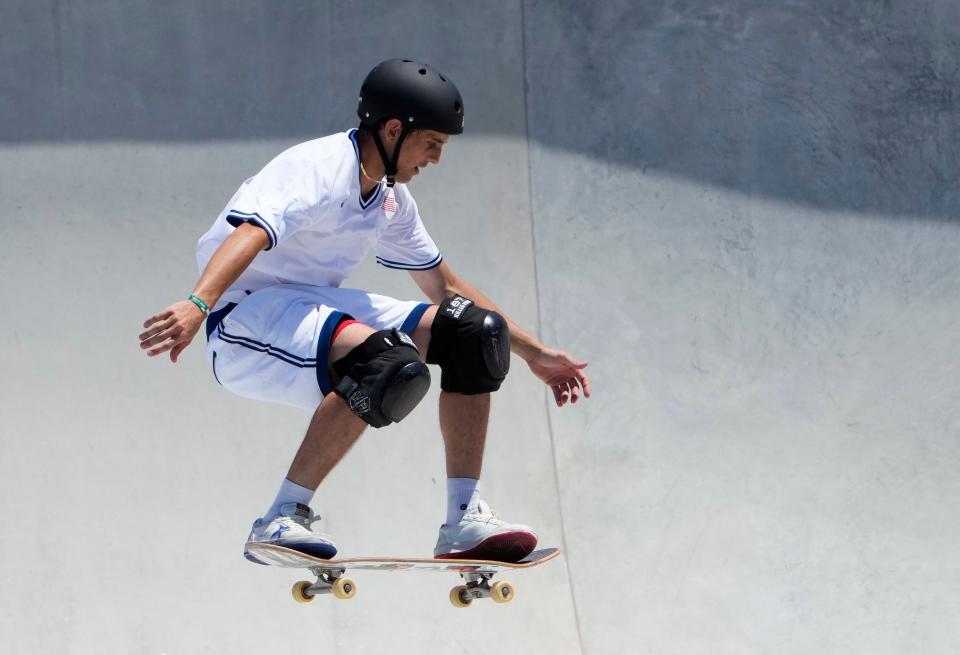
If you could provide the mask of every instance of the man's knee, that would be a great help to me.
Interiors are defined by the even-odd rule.
[[[332,364],[334,369],[341,379],[334,391],[345,400],[351,410],[370,425],[378,428],[401,420],[413,410],[427,392],[430,382],[429,370],[419,357],[419,352],[410,337],[398,330],[383,330],[374,333],[345,356]]]
[[[487,393],[498,390],[509,370],[510,354],[510,338],[508,324],[498,313],[478,307],[470,300],[458,295],[446,300],[440,305],[432,326],[430,344],[427,355],[427,363],[440,365],[442,370],[441,388],[446,391],[467,394]]]

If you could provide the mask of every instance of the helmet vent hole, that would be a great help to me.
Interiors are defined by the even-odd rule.
[[[455,112],[459,113],[461,110],[461,105],[459,102],[455,102],[454,105]]]
[[[405,63],[413,63],[412,60],[407,59],[403,59],[402,62]]]
[[[440,79],[444,82],[448,81],[446,79],[443,75],[439,75]]]
[[[421,68],[418,72],[422,75],[426,75],[427,72],[425,68]]]

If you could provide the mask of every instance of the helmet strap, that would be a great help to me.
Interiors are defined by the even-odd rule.
[[[400,135],[395,146],[392,158],[388,156],[384,145],[380,137],[378,129],[370,129],[375,143],[385,167],[385,175],[388,187],[393,187],[395,183],[395,178],[398,171],[397,168],[401,146],[409,131],[406,127],[403,127]]]

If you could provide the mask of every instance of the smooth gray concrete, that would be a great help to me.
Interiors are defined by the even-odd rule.
[[[857,3],[657,2],[640,7],[535,3],[527,9],[527,92],[533,218],[543,337],[592,358],[596,398],[580,411],[552,417],[568,550],[584,652],[712,653],[950,653],[960,645],[957,617],[960,577],[960,488],[953,470],[960,455],[956,323],[960,316],[957,79],[960,14],[953,3]],[[634,564],[625,575],[605,568],[607,587],[586,577],[593,563],[627,558]]]
[[[955,653],[960,645],[960,513],[954,465],[960,460],[956,328],[960,307],[957,158],[960,10],[951,2],[660,2],[498,2],[453,8],[447,3],[214,3],[8,2],[0,5],[0,62],[0,334],[0,494],[7,519],[0,542],[0,651],[19,653],[249,653],[307,647],[332,652],[739,653]],[[543,542],[564,547],[564,559],[514,578],[520,592],[514,604],[455,610],[446,602],[447,576],[359,573],[357,599],[298,606],[287,596],[296,573],[252,566],[239,556],[249,523],[268,504],[310,417],[293,409],[235,399],[216,385],[196,343],[176,366],[142,356],[134,339],[145,316],[186,295],[196,279],[193,246],[239,183],[288,144],[353,125],[356,86],[373,62],[400,54],[430,60],[459,83],[467,105],[467,132],[412,187],[428,226],[450,263],[549,343],[589,360],[594,398],[558,411],[520,361],[494,405],[484,493],[505,515],[536,524]],[[428,553],[443,509],[443,466],[433,393],[404,424],[366,435],[321,489],[316,505],[345,553]],[[402,296],[418,296],[406,275],[367,264],[347,284]]]

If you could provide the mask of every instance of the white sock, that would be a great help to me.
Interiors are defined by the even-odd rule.
[[[448,499],[446,525],[456,525],[468,510],[476,510],[479,500],[479,481],[471,478],[447,478]]]
[[[273,503],[267,512],[263,517],[264,522],[267,523],[277,517],[280,513],[281,506],[288,503],[300,503],[308,506],[314,495],[315,491],[301,486],[287,479],[285,479],[281,485],[277,495]]]

